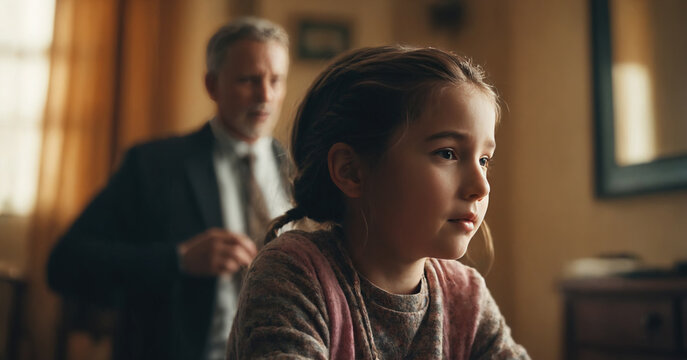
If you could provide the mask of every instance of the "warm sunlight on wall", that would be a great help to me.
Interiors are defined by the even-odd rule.
[[[616,133],[616,161],[621,166],[647,162],[656,158],[654,106],[652,99],[652,80],[645,65],[633,63],[613,64],[614,115]]]
[[[687,43],[683,39],[687,21],[687,4],[680,0],[615,0],[609,2],[611,33],[612,41],[614,122],[616,131],[616,160],[619,165],[630,165],[642,163],[664,157],[678,156],[687,152],[685,137],[687,127],[682,120],[687,112],[684,101],[687,90],[684,79],[685,75],[684,64],[687,59]]]
[[[629,165],[651,161],[656,157],[656,147],[654,95],[654,80],[655,68],[652,56],[653,40],[649,1],[643,0],[610,1],[613,66],[612,71],[613,85],[614,123],[616,131],[616,160],[619,165]]]
[[[52,38],[55,0],[26,0],[22,1],[0,0],[0,79],[0,214],[26,215],[32,210],[35,200],[43,114],[46,97],[49,74],[49,51]]]

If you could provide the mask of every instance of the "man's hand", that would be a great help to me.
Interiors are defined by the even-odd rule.
[[[250,265],[257,253],[256,245],[245,235],[230,232],[223,229],[216,228],[212,228],[178,245],[177,249],[180,257],[181,267],[182,271],[189,274],[201,276],[227,274],[233,274],[243,267]]]

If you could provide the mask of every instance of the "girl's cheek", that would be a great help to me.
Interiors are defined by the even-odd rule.
[[[479,208],[481,212],[481,214],[480,225],[482,221],[483,223],[484,217],[485,217],[488,210],[489,202],[489,196],[487,195],[480,203]]]

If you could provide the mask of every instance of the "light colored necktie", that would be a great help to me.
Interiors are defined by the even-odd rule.
[[[250,153],[240,160],[242,160],[244,171],[243,178],[245,206],[247,235],[254,241],[259,250],[262,246],[268,226],[271,220],[263,194],[261,189],[255,178],[254,171],[255,155]]]

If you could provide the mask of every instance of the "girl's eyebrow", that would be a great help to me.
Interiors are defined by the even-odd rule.
[[[426,138],[425,141],[428,142],[434,141],[440,139],[449,138],[453,139],[457,142],[462,142],[470,136],[465,133],[460,132],[456,131],[442,131],[431,135]],[[496,146],[494,140],[488,140],[485,145],[489,148],[495,148]]]

